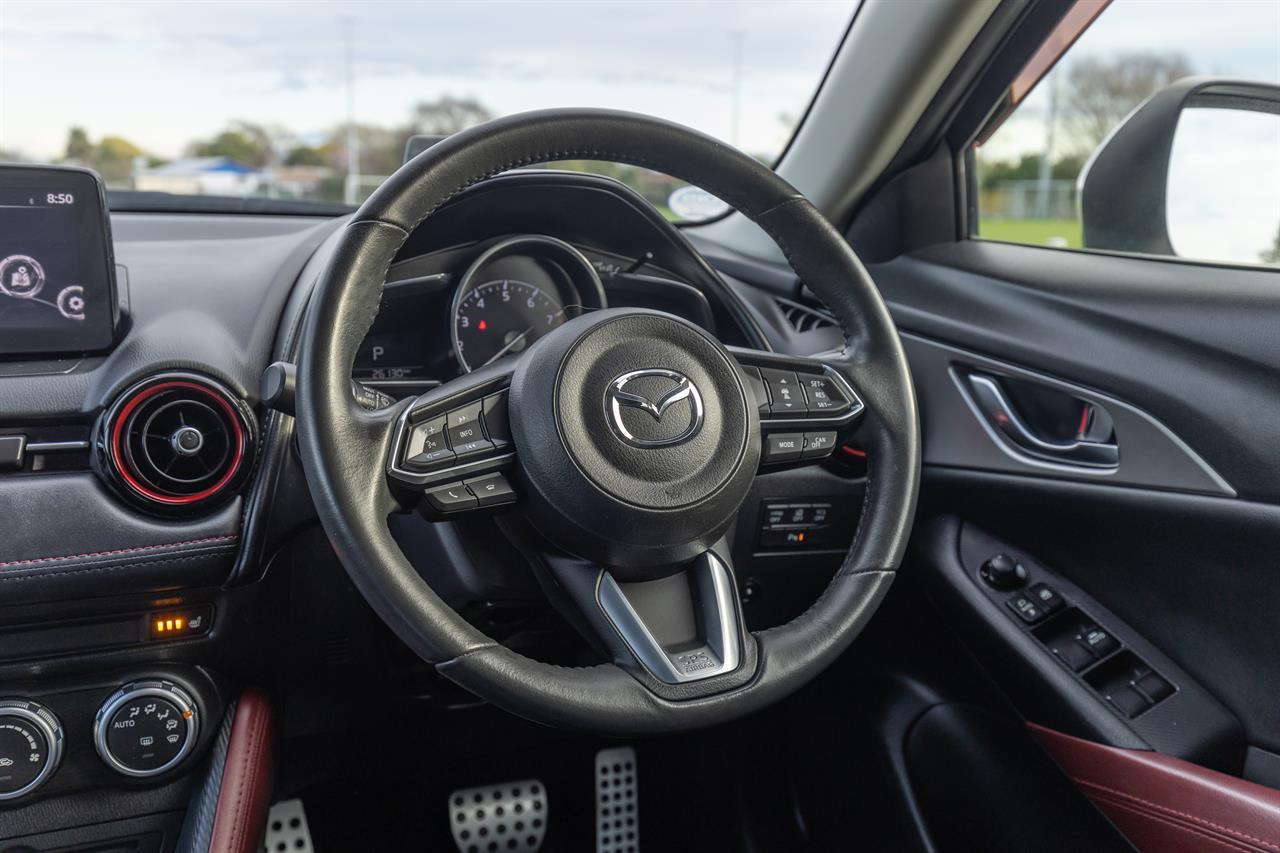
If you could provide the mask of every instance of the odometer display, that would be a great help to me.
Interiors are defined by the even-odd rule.
[[[454,340],[456,353],[463,371],[470,371],[505,357],[518,354],[528,348],[537,338],[565,322],[565,310],[556,296],[537,286],[517,279],[503,278],[477,284],[460,295],[454,319]]]

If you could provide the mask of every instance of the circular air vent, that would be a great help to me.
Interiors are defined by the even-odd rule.
[[[109,479],[129,497],[151,508],[182,510],[208,505],[233,494],[251,466],[254,439],[252,415],[242,401],[218,383],[196,374],[173,373],[150,377],[125,391],[107,412],[102,421],[97,444]]]

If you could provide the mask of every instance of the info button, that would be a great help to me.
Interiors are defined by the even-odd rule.
[[[795,461],[801,458],[804,446],[804,437],[802,433],[779,433],[766,436],[764,450],[764,461],[769,463]]]

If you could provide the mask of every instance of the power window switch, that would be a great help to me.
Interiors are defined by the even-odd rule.
[[[1031,598],[1036,601],[1043,612],[1047,615],[1051,614],[1064,607],[1064,599],[1054,589],[1043,583],[1039,583],[1030,587],[1028,591]]]
[[[0,470],[20,470],[24,464],[26,444],[26,435],[9,435],[0,437]]]
[[[428,502],[438,512],[447,513],[456,512],[475,508],[479,505],[477,497],[461,482],[446,484],[429,490],[424,494]]]
[[[1006,604],[1022,621],[1028,624],[1033,624],[1041,620],[1046,615],[1044,611],[1035,600],[1025,593],[1020,593],[1008,599]]]
[[[1109,632],[1096,625],[1092,625],[1082,629],[1078,636],[1078,640],[1087,647],[1099,658],[1105,657],[1119,648],[1120,644]]]
[[[1134,682],[1134,686],[1142,693],[1151,700],[1152,704],[1158,703],[1175,692],[1173,686],[1158,674],[1154,672],[1149,672]]]
[[[1110,692],[1106,698],[1114,706],[1131,719],[1137,716],[1150,707],[1148,699],[1132,687],[1124,686]]]
[[[1074,639],[1069,637],[1051,647],[1052,653],[1065,663],[1075,672],[1080,672],[1094,662],[1096,658],[1088,648],[1080,644]]]

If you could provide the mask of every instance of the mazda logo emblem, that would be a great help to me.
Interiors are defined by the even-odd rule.
[[[704,416],[703,401],[697,388],[686,375],[672,370],[652,368],[624,373],[610,382],[605,394],[605,402],[610,424],[620,437],[630,444],[641,447],[669,446],[683,442],[695,435],[702,425]],[[630,427],[624,414],[625,409],[640,410],[653,419],[656,428],[637,429],[634,423]],[[687,411],[687,417],[672,417],[664,423],[664,418]],[[666,424],[678,424],[674,429],[662,429]],[[667,390],[655,391],[665,385],[671,385]],[[628,386],[645,391],[628,390]]]

